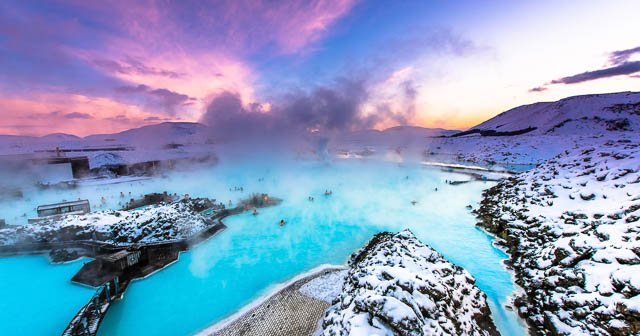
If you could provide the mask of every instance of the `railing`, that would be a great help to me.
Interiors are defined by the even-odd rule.
[[[79,311],[66,328],[62,335],[65,336],[92,336],[96,334],[99,326],[112,301],[118,297],[118,294],[123,291],[120,287],[119,280],[117,277],[108,282],[103,286],[98,289],[88,303]]]

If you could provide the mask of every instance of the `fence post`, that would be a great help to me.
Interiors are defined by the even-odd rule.
[[[83,317],[81,321],[81,325],[83,334],[83,336],[88,336],[87,325],[87,321],[86,317]]]
[[[106,290],[107,301],[109,304],[110,300],[110,282],[107,282],[105,286]]]
[[[96,314],[99,318],[100,315],[99,302],[99,294],[97,291],[94,295],[93,299],[93,303]]]

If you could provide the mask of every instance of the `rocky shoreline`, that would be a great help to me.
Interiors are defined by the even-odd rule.
[[[497,244],[505,248],[511,257],[507,264],[515,273],[516,282],[525,292],[516,296],[513,302],[519,315],[526,320],[533,335],[560,335],[579,334],[602,335],[631,335],[640,333],[640,216],[640,148],[637,141],[611,140],[592,147],[580,145],[567,151],[535,169],[504,180],[485,191],[479,208],[474,211],[482,228],[497,236]]]

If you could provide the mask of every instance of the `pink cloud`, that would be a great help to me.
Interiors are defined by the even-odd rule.
[[[112,133],[160,121],[168,121],[172,119],[157,116],[151,111],[144,110],[137,106],[124,104],[108,98],[99,98],[73,94],[47,94],[35,94],[29,98],[5,97],[0,99],[0,111],[3,111],[3,118],[0,122],[0,134],[29,135],[43,135],[58,132],[67,133],[82,136],[99,133]]]
[[[81,19],[59,19],[51,12],[37,17],[43,22],[31,30],[29,13],[16,13],[15,17],[25,17],[20,26],[30,28],[16,31],[14,26],[0,24],[0,31],[15,34],[11,48],[34,48],[29,42],[22,45],[20,41],[32,41],[38,36],[52,36],[43,40],[55,41],[51,54],[62,61],[52,62],[51,69],[59,69],[58,65],[74,62],[88,65],[87,69],[96,70],[103,78],[91,77],[91,86],[84,82],[64,88],[63,84],[41,85],[14,96],[0,93],[0,106],[4,119],[0,125],[0,133],[30,133],[35,134],[63,132],[85,135],[94,132],[117,131],[159,119],[199,120],[211,98],[223,91],[237,92],[244,105],[257,101],[254,88],[259,75],[247,59],[268,48],[269,57],[284,54],[305,53],[330,32],[332,26],[361,0],[307,1],[230,0],[206,2],[159,2],[151,0],[132,1],[118,0],[108,3],[77,0],[68,3]],[[123,87],[140,89],[140,92],[123,92],[116,90]],[[151,99],[135,98],[135,94],[144,95]],[[42,55],[42,49],[28,51]],[[36,84],[41,77],[35,77]]]
[[[289,1],[243,0],[204,1],[189,4],[183,2],[167,3],[148,0],[138,1],[99,2],[75,1],[76,6],[86,11],[103,23],[115,26],[125,34],[127,38],[135,40],[156,51],[176,48],[176,44],[194,49],[201,47],[208,50],[216,47],[218,52],[230,52],[235,55],[253,53],[264,47],[275,43],[280,53],[287,54],[300,52],[326,35],[333,24],[348,13],[360,0],[293,0]],[[194,26],[198,33],[193,32]]]
[[[273,41],[280,47],[280,52],[287,54],[300,52],[319,40],[327,34],[331,25],[350,11],[358,1],[354,0],[318,1],[283,1],[274,3],[270,1],[228,1],[228,10],[225,16],[232,25],[233,38],[241,43],[260,47],[261,41],[267,42]]]

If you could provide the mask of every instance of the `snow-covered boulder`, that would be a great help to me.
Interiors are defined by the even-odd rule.
[[[526,318],[534,335],[640,335],[640,139],[636,138],[592,138],[530,171],[503,181],[486,191],[480,208],[476,211],[481,225],[501,238],[501,243],[508,248],[516,275],[516,281],[526,292],[514,301],[521,316]]]
[[[420,242],[408,229],[397,234],[386,232],[377,234],[361,249],[351,256],[349,262],[350,267],[343,286],[343,290],[326,313],[317,334],[322,335],[498,335],[486,302],[486,296],[474,285],[475,279],[465,270],[447,261],[436,251]]]

